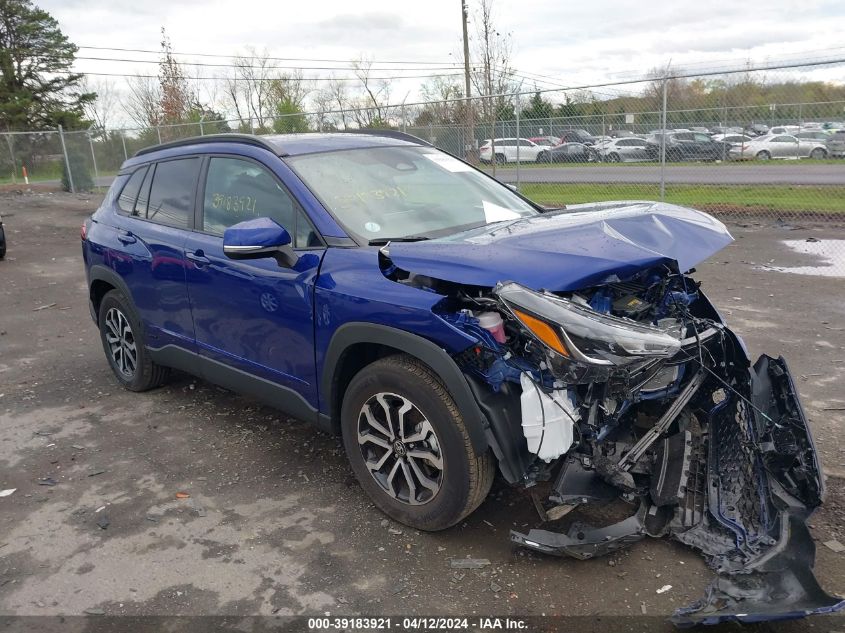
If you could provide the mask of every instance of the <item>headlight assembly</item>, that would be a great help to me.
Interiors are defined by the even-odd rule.
[[[621,318],[603,314],[569,300],[531,290],[516,283],[511,282],[497,286],[495,293],[505,304],[515,318],[535,337],[551,350],[568,359],[594,365],[622,365],[651,358],[670,358],[679,352],[681,347],[680,332],[675,333]]]

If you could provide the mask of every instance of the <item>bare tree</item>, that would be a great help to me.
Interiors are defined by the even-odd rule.
[[[126,114],[140,127],[153,127],[162,124],[161,101],[161,92],[160,85],[157,79],[141,76],[127,77],[128,94],[123,105]]]
[[[319,131],[328,128],[338,128],[337,123],[338,117],[329,114],[335,110],[335,104],[333,94],[330,88],[321,88],[312,93],[310,101],[314,111],[315,125]]]
[[[345,131],[348,125],[348,116],[350,108],[352,107],[346,84],[341,80],[333,78],[329,83],[328,91],[333,105],[339,113],[339,123]]]
[[[382,79],[375,79],[371,78],[372,61],[366,60],[363,56],[351,62],[352,70],[361,83],[362,94],[357,103],[358,107],[353,111],[353,116],[360,127],[370,127],[387,126],[389,117],[388,106],[390,102],[390,83]]]
[[[458,123],[466,120],[466,102],[455,101],[463,96],[463,88],[457,82],[445,77],[433,77],[421,85],[420,94],[423,100],[429,102],[417,112],[417,124],[425,125],[430,123],[439,124],[449,124]]]
[[[244,126],[247,124],[247,119],[260,130],[269,129],[274,112],[274,105],[272,95],[272,82],[279,78],[277,65],[266,49],[259,51],[253,47],[247,47],[245,55],[237,56],[232,59],[233,73],[224,80],[227,102],[234,110]]]
[[[513,71],[511,67],[512,47],[512,40],[509,33],[502,33],[495,27],[494,12],[494,0],[480,0],[478,8],[474,13],[475,35],[471,57],[478,60],[471,78],[476,93],[482,97],[481,101],[482,115],[491,127],[491,138],[495,138],[495,123],[497,118],[508,106],[512,106],[507,97],[501,95],[513,92]]]
[[[96,100],[84,104],[84,111],[86,118],[92,122],[96,130],[96,134],[101,136],[105,134],[109,125],[116,113],[119,101],[113,81],[105,78],[94,79],[86,75],[83,79],[81,90],[85,93],[95,93],[97,96]]]

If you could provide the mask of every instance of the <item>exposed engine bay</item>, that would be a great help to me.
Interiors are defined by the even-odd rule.
[[[502,282],[493,287],[465,286],[405,271],[392,264],[387,247],[382,251],[382,270],[388,278],[445,296],[435,309],[440,316],[478,342],[455,357],[487,419],[503,475],[511,483],[529,487],[549,481],[552,491],[545,504],[550,516],[562,516],[578,506],[623,500],[631,506],[630,517],[606,527],[573,523],[566,534],[537,529],[510,535],[514,543],[543,553],[585,559],[609,553],[646,537],[670,536],[700,551],[717,575],[701,601],[677,611],[672,619],[677,625],[780,619],[838,610],[845,602],[824,592],[811,572],[816,548],[804,522],[823,499],[823,479],[810,432],[785,360],[763,356],[752,366],[740,339],[728,329],[694,279],[669,263],[644,269],[622,279],[613,275],[594,286],[567,292],[537,291],[515,282]]]

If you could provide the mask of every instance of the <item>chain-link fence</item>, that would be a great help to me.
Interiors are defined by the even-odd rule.
[[[131,129],[0,134],[0,183],[49,181],[77,191],[108,185],[124,160],[143,147],[177,139],[223,132],[266,133],[343,130],[364,127],[386,127],[412,134],[483,168],[538,202],[551,206],[620,199],[666,200],[720,214],[749,215],[776,220],[809,219],[845,224],[845,61],[826,61],[807,65],[700,74],[667,72],[661,77],[570,88],[549,88],[485,97],[305,113],[260,120],[198,121],[183,124]]]

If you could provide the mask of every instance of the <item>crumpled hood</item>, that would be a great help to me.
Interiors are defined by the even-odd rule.
[[[710,215],[688,208],[658,202],[626,201],[570,206],[565,210],[517,220],[501,222],[436,240],[390,244],[388,250],[390,261],[400,269],[446,281],[488,287],[505,280],[515,281],[530,288],[554,291],[570,291],[602,283],[616,278],[623,279],[645,268],[663,263],[676,262],[680,271],[684,273],[734,240],[724,225]]]

